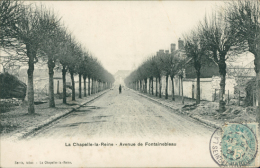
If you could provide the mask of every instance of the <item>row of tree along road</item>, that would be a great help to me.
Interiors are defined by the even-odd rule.
[[[5,56],[1,56],[1,62],[16,62],[14,63],[24,62],[28,63],[28,87],[28,113],[35,113],[34,102],[34,92],[33,79],[34,65],[40,60],[47,63],[49,71],[49,107],[55,107],[53,82],[54,68],[59,66],[62,70],[63,84],[63,103],[66,103],[66,73],[70,73],[72,84],[72,100],[75,100],[75,88],[74,75],[78,73],[79,79],[79,98],[82,97],[81,79],[83,78],[84,82],[84,96],[87,96],[86,85],[86,81],[88,78],[88,94],[94,93],[111,87],[114,80],[113,75],[104,69],[98,60],[92,56],[90,52],[77,42],[62,23],[60,18],[51,10],[48,10],[44,5],[28,4],[21,2],[7,0],[0,1],[1,30],[0,28],[1,48],[9,55]],[[91,87],[89,86],[92,81]]]
[[[259,106],[260,102],[260,21],[260,5],[258,0],[239,0],[225,3],[225,7],[221,7],[210,16],[206,15],[204,19],[195,27],[190,32],[183,34],[184,42],[183,55],[182,51],[168,52],[157,52],[157,54],[143,62],[138,68],[127,77],[125,81],[129,87],[136,89],[141,89],[143,79],[145,83],[144,85],[147,89],[147,79],[149,79],[149,86],[153,84],[153,79],[156,78],[156,86],[159,82],[159,97],[161,97],[161,77],[166,75],[166,83],[165,98],[168,98],[168,76],[170,76],[172,83],[172,100],[174,100],[174,84],[173,79],[175,75],[183,77],[184,65],[188,60],[192,59],[194,67],[196,71],[197,79],[197,92],[196,103],[200,104],[200,71],[202,66],[209,63],[209,61],[214,61],[218,66],[221,79],[220,84],[220,89],[219,112],[225,112],[225,103],[224,99],[225,91],[226,69],[226,61],[229,59],[239,59],[239,54],[248,51],[252,53],[255,57],[254,63],[255,65],[256,79],[256,88],[258,97],[257,120],[259,122],[260,114]],[[157,85],[156,87],[156,97],[157,95]],[[149,94],[150,92],[150,86],[149,88]]]

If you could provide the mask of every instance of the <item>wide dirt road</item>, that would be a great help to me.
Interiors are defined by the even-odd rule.
[[[84,137],[89,139],[98,138],[143,138],[166,137],[200,137],[205,136],[209,137],[214,131],[214,129],[209,128],[188,117],[175,114],[173,110],[164,107],[136,94],[130,90],[123,90],[122,94],[119,94],[117,89],[115,89],[110,91],[100,98],[91,103],[90,103],[48,127],[48,128],[42,130],[34,136],[29,137],[29,139],[42,138],[57,138]]]
[[[130,90],[123,90],[122,94],[118,94],[118,89],[109,91],[101,97],[56,122],[21,141],[17,143],[5,142],[1,142],[1,152],[5,153],[2,160],[5,167],[16,167],[21,165],[15,165],[15,161],[32,161],[35,163],[29,167],[87,167],[173,167],[218,167],[211,157],[209,146],[210,139],[215,129],[209,128],[185,116],[178,115],[172,110],[155,103],[141,96]],[[51,164],[54,162],[62,162],[62,164]],[[152,145],[155,144],[168,144],[172,145]],[[23,166],[28,168],[28,164]]]

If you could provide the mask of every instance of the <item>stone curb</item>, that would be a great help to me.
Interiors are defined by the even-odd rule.
[[[39,124],[40,125],[30,127],[28,128],[24,131],[17,133],[13,135],[9,138],[7,138],[8,142],[9,140],[12,141],[20,140],[24,138],[25,138],[30,135],[36,131],[37,131],[50,124],[71,113],[88,103],[89,103],[103,95],[109,91],[111,91],[108,89],[90,99],[75,106],[70,109],[63,112],[61,112],[53,116]]]
[[[213,128],[221,128],[221,124],[219,124],[215,122],[206,120],[201,118],[202,117],[197,116],[187,115],[189,117],[202,123]],[[165,106],[174,110],[179,110],[179,108],[174,108],[167,103],[159,101],[156,99],[154,99],[141,93],[139,93],[139,92],[132,89],[129,89],[132,91],[141,96],[151,100],[161,105]]]

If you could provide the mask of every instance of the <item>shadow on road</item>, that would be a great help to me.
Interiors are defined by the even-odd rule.
[[[102,122],[106,122],[106,120],[101,120],[103,121],[99,121],[85,122],[81,122],[70,124],[68,124],[57,126],[58,128],[71,127],[75,127],[83,124],[96,123]]]

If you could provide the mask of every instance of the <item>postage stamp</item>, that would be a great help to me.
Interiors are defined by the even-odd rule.
[[[258,152],[257,129],[257,123],[226,123],[221,129],[217,129],[213,134],[210,140],[210,152],[213,159],[219,166],[233,166],[238,167],[245,166],[254,167],[258,161],[256,157]]]

